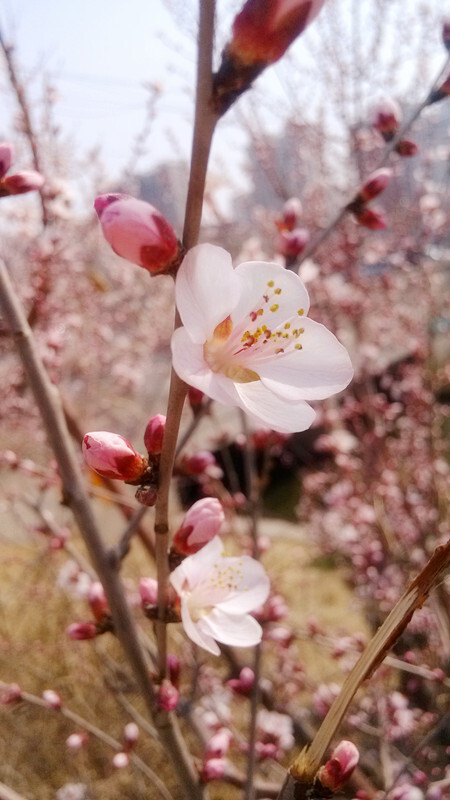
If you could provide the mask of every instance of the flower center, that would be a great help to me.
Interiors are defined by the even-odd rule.
[[[237,383],[246,383],[259,380],[259,376],[256,372],[233,360],[234,354],[232,348],[226,347],[234,326],[229,315],[227,318],[217,325],[214,331],[212,339],[206,342],[203,349],[205,361],[213,372],[220,372],[233,381]]]

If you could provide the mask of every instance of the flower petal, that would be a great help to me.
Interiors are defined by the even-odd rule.
[[[305,430],[310,427],[315,417],[315,411],[304,401],[293,403],[281,398],[275,394],[260,381],[236,385],[236,390],[241,400],[240,404],[242,408],[253,416],[260,422],[274,430],[285,433],[291,433]]]
[[[236,392],[234,383],[222,373],[213,373],[205,362],[203,352],[203,345],[194,343],[190,337],[186,328],[179,328],[173,332],[172,341],[173,368],[180,378],[190,385],[194,386],[206,394],[211,398],[227,405],[239,405],[239,398]]]
[[[236,588],[230,591],[228,596],[224,599],[219,601],[215,606],[228,614],[236,615],[245,614],[263,604],[269,595],[270,587],[270,581],[263,566],[257,561],[249,556],[228,557],[226,561],[228,568],[233,568],[235,575],[242,575],[236,582]]]
[[[182,598],[181,607],[182,624],[187,635],[194,643],[215,655],[220,655],[220,649],[211,635],[208,631],[203,629],[200,623],[194,623],[191,618],[186,601]]]
[[[197,624],[203,635],[212,637],[218,641],[231,646],[238,646],[243,647],[256,645],[261,641],[262,635],[262,630],[260,625],[254,618],[249,615],[229,615],[219,608],[214,608],[211,612],[200,620]]]
[[[261,308],[263,313],[258,318],[258,324],[266,324],[271,329],[275,328],[290,318],[297,316],[299,311],[303,310],[302,319],[307,313],[310,305],[307,290],[299,277],[294,273],[275,263],[255,262],[247,262],[239,265],[234,271],[242,285],[239,301],[232,310],[231,316],[233,321],[237,326],[251,312]],[[264,301],[264,296],[269,297],[268,301]]]
[[[177,592],[181,597],[185,589],[185,583],[191,589],[195,587],[204,577],[208,572],[212,570],[217,559],[221,558],[223,550],[223,544],[221,538],[216,536],[199,551],[193,556],[187,558],[170,574],[170,582]]]
[[[212,334],[216,326],[230,314],[240,294],[240,282],[233,269],[231,257],[224,249],[210,244],[201,244],[188,251],[179,269],[175,284],[176,302],[182,320],[192,340],[197,343],[204,343]]]
[[[326,327],[309,319],[304,319],[301,324],[304,331],[298,339],[302,346],[299,350],[294,349],[287,353],[254,364],[263,384],[280,396],[287,399],[308,400],[323,399],[345,388],[353,377],[353,369],[347,350]]]

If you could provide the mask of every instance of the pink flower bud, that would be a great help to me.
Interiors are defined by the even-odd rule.
[[[255,675],[253,670],[249,667],[243,667],[240,672],[239,679],[231,679],[227,681],[227,684],[230,689],[238,694],[248,696],[252,690],[255,680]]]
[[[303,228],[297,228],[290,231],[282,231],[278,234],[276,247],[277,251],[287,258],[298,258],[304,250],[309,241],[310,237],[309,232]]]
[[[149,203],[121,194],[108,194],[97,197],[94,204],[99,218],[104,236],[116,254],[146,269],[151,273],[166,272],[178,256],[179,245],[172,227],[161,213]]]
[[[226,728],[221,728],[212,736],[207,745],[205,753],[205,760],[220,758],[226,755],[233,737],[231,731]]]
[[[69,625],[66,632],[70,639],[75,640],[85,640],[92,639],[96,637],[98,633],[96,624],[93,622],[83,622],[79,623],[73,623]]]
[[[247,0],[242,10],[236,17],[233,24],[231,41],[228,46],[228,53],[233,57],[246,66],[273,63],[278,60],[292,43],[314,19],[322,8],[325,0],[273,0],[269,3],[265,0]]]
[[[152,455],[159,455],[161,452],[166,420],[166,416],[159,414],[151,418],[146,427],[144,435],[144,443],[148,453]]]
[[[42,694],[43,699],[49,708],[57,709],[61,708],[62,702],[60,697],[58,693],[53,690],[45,690]]]
[[[214,780],[220,779],[224,775],[226,768],[226,760],[222,758],[213,758],[206,761],[203,765],[200,774],[200,780],[204,783]]]
[[[84,437],[82,447],[83,455],[88,466],[103,477],[127,481],[136,481],[141,477],[147,466],[147,460],[137,452],[127,439],[118,434],[105,431],[88,432]]]
[[[10,705],[20,701],[22,697],[22,693],[20,687],[17,683],[11,683],[0,688],[0,705]]]
[[[136,723],[131,722],[124,726],[124,741],[129,745],[134,745],[138,741],[139,735],[139,729]]]
[[[390,99],[385,99],[377,106],[373,113],[373,125],[382,135],[385,141],[389,141],[394,137],[398,130],[400,122],[402,118],[402,113],[398,104],[394,101]]]
[[[286,201],[283,208],[281,217],[276,220],[277,227],[280,231],[284,230],[291,231],[295,228],[298,220],[302,213],[302,206],[301,202],[298,198],[294,197]]]
[[[88,601],[93,614],[96,620],[100,622],[103,620],[105,616],[109,616],[110,612],[108,604],[102,584],[96,580],[90,586],[88,594]]]
[[[124,752],[117,752],[114,756],[112,760],[113,766],[118,769],[124,768],[129,765],[130,761],[128,754]]]
[[[157,703],[160,708],[165,711],[172,711],[177,707],[179,695],[178,691],[169,680],[166,679],[162,681],[157,693]]]
[[[331,755],[331,759],[319,770],[318,777],[322,785],[334,792],[339,790],[347,782],[358,763],[359,759],[359,752],[355,745],[351,742],[343,740],[334,750]]]
[[[380,210],[369,208],[364,206],[361,210],[355,213],[355,217],[359,224],[372,230],[381,230],[386,228],[387,224],[384,214]]]
[[[147,578],[145,577],[140,579],[139,588],[141,603],[144,605],[157,605],[158,599],[158,585],[157,580],[151,578]]]
[[[364,184],[360,192],[360,196],[363,202],[367,202],[382,192],[388,185],[392,177],[392,170],[388,168],[381,168],[370,175]]]
[[[77,751],[81,749],[88,740],[88,734],[85,732],[81,733],[75,733],[70,735],[66,740],[66,746],[73,751]]]
[[[220,501],[215,498],[207,497],[196,502],[187,512],[181,526],[175,534],[173,540],[173,545],[177,552],[188,555],[198,552],[201,548],[215,537],[218,533],[225,519],[225,515]]]
[[[7,142],[2,142],[0,145],[0,181],[6,173],[10,168],[14,160],[14,144]]]
[[[45,180],[41,174],[32,170],[23,170],[21,172],[5,177],[3,181],[3,185],[11,195],[21,194],[40,189],[44,185]]]
[[[191,475],[199,475],[204,472],[207,468],[216,464],[216,460],[213,454],[208,451],[199,451],[184,460],[183,465],[187,473]]]
[[[418,153],[419,149],[416,143],[407,139],[403,139],[396,145],[395,150],[400,156],[405,157],[410,157],[414,156]]]

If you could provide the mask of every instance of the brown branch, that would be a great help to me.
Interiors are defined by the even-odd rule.
[[[179,783],[187,798],[199,800],[202,796],[193,763],[173,715],[157,710],[155,692],[150,675],[150,664],[140,644],[134,622],[117,571],[109,562],[98,525],[94,516],[84,484],[80,468],[74,453],[58,392],[50,380],[35,347],[31,329],[26,320],[23,309],[12,285],[4,262],[0,258],[0,305],[17,347],[24,369],[38,405],[50,444],[54,451],[62,481],[65,502],[71,507],[82,534],[95,569],[104,588],[114,623],[114,629],[130,664],[148,710],[152,715],[161,740],[172,760]]]
[[[210,150],[213,134],[218,117],[212,110],[210,105],[212,86],[212,61],[214,30],[215,0],[199,0],[200,15],[198,39],[197,90],[191,164],[183,238],[183,244],[187,251],[197,243],[201,221],[205,183]],[[158,497],[155,508],[156,558],[158,581],[158,620],[155,625],[158,646],[160,674],[164,675],[166,670],[167,650],[165,611],[167,604],[169,568],[168,558],[169,540],[169,522],[168,515],[169,495],[179,428],[187,388],[185,383],[172,371],[167,413],[167,419],[160,464]]]

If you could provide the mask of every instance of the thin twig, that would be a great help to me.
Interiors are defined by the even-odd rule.
[[[17,347],[26,374],[39,408],[49,441],[54,451],[62,481],[65,501],[71,507],[85,542],[95,569],[104,588],[114,623],[114,630],[125,652],[148,710],[152,714],[162,742],[175,766],[179,784],[186,797],[200,799],[202,795],[192,760],[173,716],[161,711],[155,711],[156,697],[150,674],[150,663],[140,644],[137,632],[118,573],[109,563],[98,526],[84,486],[82,474],[73,450],[71,439],[65,420],[60,397],[55,386],[51,383],[34,344],[32,332],[11,282],[4,262],[0,258],[0,305]]]
[[[201,0],[199,4],[200,14],[198,42],[197,91],[191,165],[183,237],[183,245],[188,250],[197,243],[201,221],[206,175],[213,133],[218,117],[212,110],[210,105],[212,86],[212,59],[214,32],[215,0]],[[187,389],[186,384],[172,371],[167,413],[167,419],[160,464],[158,497],[155,509],[156,559],[158,582],[158,619],[155,625],[159,657],[159,670],[162,677],[166,673],[167,645],[165,614],[167,604],[169,569],[168,559],[169,539],[169,494],[181,415]]]

